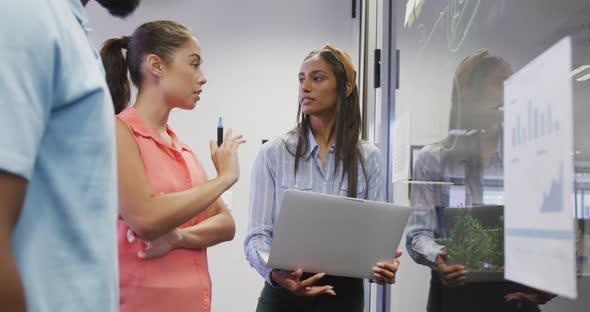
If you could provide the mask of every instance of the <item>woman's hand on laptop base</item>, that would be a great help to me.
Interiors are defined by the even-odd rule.
[[[325,294],[332,295],[336,295],[332,286],[328,285],[318,286],[312,286],[318,281],[325,276],[325,273],[318,273],[309,278],[302,281],[300,280],[304,271],[300,269],[294,271],[278,270],[273,270],[271,273],[271,277],[274,283],[288,290],[297,296],[316,296]]]
[[[374,271],[373,278],[374,282],[380,285],[392,284],[395,283],[396,273],[398,269],[400,262],[398,258],[402,255],[403,251],[398,249],[394,258],[392,262],[381,262],[377,263],[373,270]]]

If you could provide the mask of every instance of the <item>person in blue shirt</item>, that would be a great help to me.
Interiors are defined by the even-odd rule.
[[[539,311],[538,305],[551,299],[552,295],[511,282],[503,281],[465,283],[467,270],[466,266],[449,258],[450,250],[438,241],[443,231],[443,211],[449,207],[497,204],[484,196],[488,186],[484,181],[492,179],[502,182],[503,172],[503,136],[502,119],[503,83],[512,73],[511,67],[504,59],[489,54],[487,50],[481,49],[467,57],[460,63],[453,78],[453,85],[449,126],[449,135],[442,141],[427,145],[418,153],[411,179],[421,183],[412,185],[410,191],[410,203],[413,209],[407,228],[406,246],[409,254],[415,262],[430,267],[432,272],[427,308],[428,312],[497,311]],[[464,192],[454,192],[446,182],[452,183],[463,180]],[[503,186],[494,185],[494,191]]]
[[[257,156],[251,178],[250,215],[247,235],[244,246],[247,260],[266,280],[256,311],[363,311],[364,290],[362,279],[330,276],[323,273],[314,274],[304,273],[301,269],[294,271],[277,270],[266,266],[260,255],[269,252],[272,242],[274,222],[277,218],[285,190],[293,189],[383,201],[385,182],[381,154],[373,144],[360,140],[361,119],[355,67],[347,53],[327,43],[318,51],[314,51],[305,58],[299,73],[299,97],[298,124],[295,129],[264,144]],[[393,258],[390,262],[375,263],[374,280],[381,285],[394,283],[399,261]],[[396,258],[402,254],[398,250]]]
[[[13,312],[28,311],[39,312],[88,311],[93,312],[118,311],[118,279],[116,239],[117,188],[113,110],[100,58],[88,38],[84,8],[87,0],[22,0],[0,2],[0,52],[4,64],[0,74],[0,260],[0,310]],[[129,15],[137,6],[140,0],[96,0],[112,14],[121,17]]]

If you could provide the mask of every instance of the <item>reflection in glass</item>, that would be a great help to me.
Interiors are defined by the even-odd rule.
[[[505,78],[522,67],[565,36],[571,36],[573,44],[573,66],[571,70],[574,99],[574,149],[572,153],[575,163],[575,214],[577,221],[577,256],[580,273],[589,274],[590,234],[590,100],[590,0],[538,0],[422,1],[397,1],[396,10],[396,48],[400,50],[400,88],[395,95],[396,116],[406,111],[412,113],[411,146],[424,146],[415,158],[412,181],[450,182],[446,184],[411,184],[410,201],[415,210],[410,224],[407,250],[417,262],[433,269],[441,246],[435,241],[451,234],[453,222],[462,224],[465,230],[479,229],[492,233],[501,221],[494,216],[485,217],[478,212],[460,207],[487,207],[492,211],[503,204],[503,179],[502,158],[503,144],[520,144],[559,129],[563,126],[552,121],[551,112],[545,107],[532,105],[527,113],[521,116],[520,125],[514,129],[502,129],[502,83]],[[446,308],[450,309],[455,298],[468,311],[473,310],[466,297],[482,299],[476,306],[480,312],[492,296],[504,300],[503,294],[515,289],[507,283],[481,283],[486,285],[477,290],[473,287],[463,293],[434,292],[435,300],[446,296]],[[582,276],[579,280],[579,297],[577,301],[567,302],[559,298],[552,299],[548,304],[539,306],[545,311],[584,311],[590,302],[586,295],[590,290],[590,279]],[[469,260],[471,267],[488,268],[500,264],[493,261],[491,256],[483,257],[481,261]],[[494,235],[478,239],[481,245],[488,245]],[[537,308],[520,299],[521,310]],[[544,303],[552,297],[539,296],[537,302]],[[515,302],[501,311],[517,310]],[[462,210],[474,219],[457,217]],[[508,133],[509,141],[502,142],[503,131]],[[403,297],[405,285],[400,285]],[[430,310],[435,311],[437,307],[430,305]],[[460,263],[467,263],[467,259],[461,259]],[[483,291],[487,296],[479,296]]]

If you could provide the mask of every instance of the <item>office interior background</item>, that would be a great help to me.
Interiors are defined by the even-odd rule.
[[[194,31],[203,49],[203,68],[208,80],[197,108],[192,111],[173,112],[171,125],[201,159],[210,177],[216,173],[209,159],[208,141],[215,138],[218,117],[223,117],[224,126],[245,134],[249,142],[240,148],[241,179],[225,196],[236,221],[237,229],[235,240],[209,249],[209,261],[213,287],[213,311],[254,311],[264,280],[248,265],[243,252],[243,241],[246,234],[250,177],[251,168],[262,141],[279,135],[293,128],[296,120],[299,66],[307,54],[328,41],[350,53],[358,68],[364,120],[364,138],[375,143],[381,149],[390,174],[393,164],[392,152],[398,143],[392,140],[392,123],[404,113],[411,113],[410,149],[414,151],[425,145],[444,139],[448,134],[451,92],[454,74],[460,60],[481,48],[487,48],[491,54],[504,58],[516,72],[563,37],[572,36],[574,65],[590,65],[590,0],[297,0],[206,1],[184,0],[142,0],[142,5],[135,14],[123,21],[113,20],[92,1],[87,8],[93,30],[89,35],[96,47],[109,38],[127,36],[138,26],[147,21],[168,19],[184,23]],[[366,284],[366,311],[425,311],[431,270],[415,263],[406,253],[402,257],[396,285],[388,287]],[[575,215],[581,219],[590,219],[589,179],[590,157],[590,68],[574,77],[574,137],[576,178]],[[586,311],[590,305],[590,277],[582,275],[578,280],[578,300],[555,298],[542,307],[542,311]],[[392,183],[389,175],[387,188],[389,202],[409,205],[409,183]],[[502,203],[502,187],[490,188],[487,194],[491,201]],[[408,16],[408,5],[421,8]],[[404,240],[399,248],[406,249]]]

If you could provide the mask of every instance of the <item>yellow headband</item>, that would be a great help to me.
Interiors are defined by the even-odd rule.
[[[335,54],[344,66],[345,72],[347,77],[347,81],[352,85],[353,90],[356,85],[356,76],[357,74],[352,60],[349,55],[345,52],[336,47],[330,43],[327,43],[321,48],[329,50]]]

